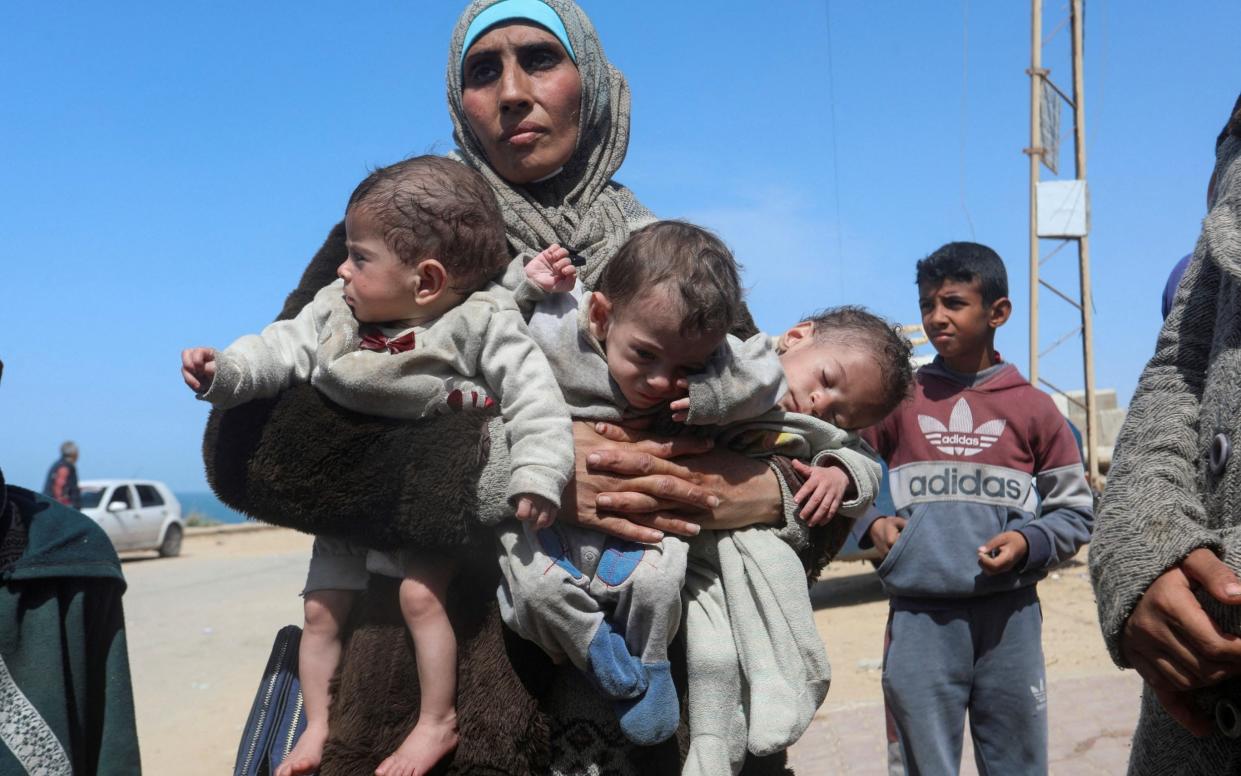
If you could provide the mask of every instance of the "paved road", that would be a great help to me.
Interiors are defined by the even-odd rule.
[[[1114,776],[1124,773],[1128,760],[1132,731],[1136,723],[1141,683],[1134,672],[1116,672],[1108,675],[1054,682],[1048,687],[1050,771],[1053,776]],[[790,751],[790,761],[799,776],[887,776],[885,731],[882,704],[868,703],[820,715],[800,741]],[[967,735],[961,771],[962,776],[976,776],[971,745]]]
[[[309,540],[270,553],[257,551],[233,557],[212,551],[210,536],[186,540],[183,557],[168,559],[126,559],[122,567],[129,585],[124,601],[139,736],[144,772],[158,776],[165,774],[217,776],[231,771],[242,727],[277,629],[284,624],[302,622],[300,592],[309,553]]]

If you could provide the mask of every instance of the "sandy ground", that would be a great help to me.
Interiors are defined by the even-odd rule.
[[[215,775],[230,772],[244,721],[275,633],[280,626],[301,621],[300,589],[311,544],[311,537],[281,529],[187,536],[181,558],[126,557],[123,570],[129,583],[125,604],[143,766],[147,774]],[[881,699],[879,670],[887,605],[877,578],[865,562],[833,565],[812,590],[818,627],[825,640],[833,668],[832,688],[818,716],[824,718],[854,709],[870,708]],[[1081,557],[1039,585],[1044,613],[1044,637],[1049,686],[1061,680],[1117,675],[1102,645],[1086,567]],[[799,774],[814,776],[814,770],[802,767]]]

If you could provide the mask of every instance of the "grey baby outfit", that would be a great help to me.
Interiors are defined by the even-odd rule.
[[[502,618],[515,632],[534,641],[555,658],[567,659],[593,679],[600,692],[617,700],[622,730],[637,743],[653,743],[672,734],[680,717],[668,667],[667,646],[680,627],[687,563],[700,565],[699,578],[717,580],[715,604],[690,602],[699,615],[687,622],[711,623],[698,640],[689,632],[691,674],[695,673],[694,642],[727,641],[728,648],[722,659],[713,645],[710,659],[701,662],[703,682],[690,682],[690,730],[735,731],[738,717],[743,728],[750,721],[746,710],[762,690],[743,700],[739,672],[713,670],[711,660],[737,666],[740,652],[753,658],[742,667],[752,669],[779,662],[776,648],[744,650],[733,645],[730,609],[737,629],[762,631],[764,619],[788,616],[774,596],[755,595],[744,574],[757,572],[758,558],[790,571],[788,576],[805,596],[804,570],[792,549],[772,530],[706,531],[690,544],[669,535],[655,545],[629,542],[561,523],[539,532],[511,521],[498,527],[503,577],[499,595]],[[525,283],[514,293],[520,305],[532,307],[529,323],[533,337],[544,347],[573,417],[615,422],[626,418],[627,401],[609,374],[603,347],[588,331],[589,300],[579,286],[569,293],[543,295]],[[730,427],[728,439],[739,438],[743,427],[765,436],[784,419],[808,419],[777,411],[767,412],[787,389],[772,338],[760,334],[744,342],[732,337],[714,354],[705,372],[690,377],[690,422],[705,425],[733,423],[760,415],[768,425]],[[797,722],[776,724],[785,733],[765,738],[788,745],[802,732],[827,689],[827,666],[806,599],[804,628],[790,622],[789,630],[813,638],[793,638],[798,665],[810,664],[809,675],[791,683],[813,688],[792,690],[791,696],[808,698]],[[860,493],[848,506],[865,508],[873,499],[879,478],[879,464],[862,453],[842,447],[852,436],[810,417],[831,433],[814,437],[812,444],[831,438],[832,454],[851,473]],[[736,572],[730,596],[747,596],[748,606],[736,605],[723,594],[716,542],[749,548],[725,553]],[[732,771],[727,742],[697,759],[691,746],[691,760],[703,765],[697,772],[712,773],[721,762]],[[747,732],[742,728],[740,741],[743,755]],[[688,560],[701,552],[703,561]]]
[[[520,494],[536,494],[557,504],[574,467],[571,420],[546,359],[532,338],[510,292],[491,282],[430,323],[397,332],[370,332],[370,337],[408,343],[409,349],[367,350],[361,346],[368,327],[362,329],[342,297],[343,280],[323,287],[295,318],[269,324],[259,335],[244,335],[217,356],[215,381],[199,398],[221,407],[232,407],[254,399],[273,396],[293,384],[308,381],[330,399],[348,409],[367,414],[411,420],[456,411],[500,412],[512,461],[508,493],[510,501]],[[360,589],[365,586],[366,553],[340,540],[317,541],[306,589]],[[372,569],[399,576],[403,564],[398,560],[372,558]],[[336,569],[324,577],[322,565]]]

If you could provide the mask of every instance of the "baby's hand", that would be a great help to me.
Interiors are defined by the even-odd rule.
[[[561,293],[571,291],[578,273],[569,256],[569,252],[558,244],[554,244],[539,253],[525,265],[527,279],[545,292],[554,293]]]
[[[1026,558],[1029,548],[1028,542],[1024,535],[1017,531],[1005,531],[995,536],[978,549],[979,565],[986,574],[995,575],[1009,571]]]
[[[689,387],[689,382],[687,378],[679,378],[676,383],[676,387],[679,393],[685,394],[680,398],[673,400],[669,405],[672,415],[672,421],[683,423],[687,421],[690,407],[690,399],[688,395]]]
[[[204,347],[182,350],[182,368],[181,372],[186,385],[197,393],[204,393],[211,387],[216,371],[215,361],[217,353],[215,349]]]
[[[835,515],[852,483],[849,474],[840,465],[812,466],[795,459],[791,462],[796,470],[806,481],[794,497],[801,506],[800,516],[812,527],[829,522]]]
[[[522,521],[534,521],[535,530],[548,527],[554,522],[557,511],[556,506],[549,500],[541,496],[533,494],[524,494],[518,497],[516,509],[516,517]]]

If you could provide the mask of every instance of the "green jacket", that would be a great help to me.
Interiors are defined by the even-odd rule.
[[[0,472],[0,776],[34,773],[59,774],[140,774],[140,763],[121,600],[125,585],[117,555],[103,531],[85,515],[25,489],[6,485]]]

